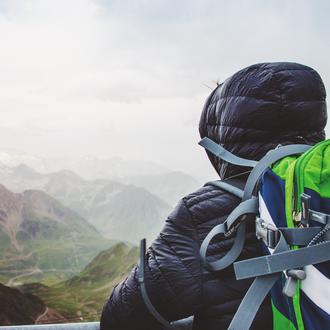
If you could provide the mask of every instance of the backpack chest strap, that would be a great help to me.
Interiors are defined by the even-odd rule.
[[[274,249],[279,242],[280,234],[281,232],[289,245],[306,246],[310,243],[313,238],[322,230],[322,227],[293,228],[282,227],[278,228],[268,224],[261,218],[257,218],[256,223],[256,235],[259,240],[260,238],[269,249]]]
[[[321,263],[330,260],[330,256],[329,252],[330,248],[330,241],[319,243],[320,244],[297,249],[299,250],[290,250],[270,255],[263,256],[234,263],[234,266],[236,277],[239,280],[254,277],[262,276],[276,273],[291,269],[301,268],[307,265],[312,265]]]

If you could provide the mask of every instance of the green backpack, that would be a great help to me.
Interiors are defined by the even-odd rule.
[[[218,271],[227,267],[233,263],[237,279],[255,278],[232,321],[228,329],[249,329],[256,314],[265,297],[270,292],[272,301],[274,329],[330,329],[330,156],[330,140],[323,141],[314,146],[298,145],[281,146],[271,151],[257,163],[236,157],[206,137],[200,144],[209,151],[224,160],[242,166],[253,167],[243,192],[225,182],[221,181],[209,183],[239,196],[242,200],[241,204],[230,214],[225,222],[213,228],[205,239],[201,247],[201,256],[206,267],[213,271]],[[263,242],[264,255],[256,258],[235,262],[244,247],[246,221],[255,221],[257,238]],[[227,236],[237,235],[230,251],[219,261],[207,262],[207,248],[212,239],[219,234]]]

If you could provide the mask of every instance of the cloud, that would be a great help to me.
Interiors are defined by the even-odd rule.
[[[0,39],[2,43],[0,55],[0,110],[3,130],[0,134],[0,147],[12,147],[42,154],[75,154],[118,155],[124,157],[151,159],[164,163],[170,167],[184,169],[188,164],[195,172],[206,171],[207,161],[196,145],[198,138],[197,126],[200,112],[205,99],[210,91],[205,85],[215,86],[215,81],[224,79],[239,69],[256,62],[284,60],[302,62],[315,68],[320,72],[329,90],[330,82],[329,46],[328,39],[330,24],[326,15],[329,11],[329,1],[291,1],[264,2],[259,0],[248,1],[166,1],[150,0],[128,1],[86,0],[0,0]],[[24,132],[24,141],[21,134],[16,132]]]

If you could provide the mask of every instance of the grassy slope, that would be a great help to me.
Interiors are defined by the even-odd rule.
[[[11,278],[17,276],[21,276],[14,280],[12,285],[37,281],[49,285],[70,278],[81,271],[92,258],[96,256],[99,252],[112,246],[116,242],[99,237],[81,237],[75,241],[66,239],[50,240],[43,240],[43,239],[31,241],[25,244],[23,251],[16,255],[11,255],[12,260],[3,255],[0,261],[0,266],[1,270],[0,277],[0,282],[5,283]],[[36,271],[32,274],[29,273],[34,270]]]
[[[33,293],[38,296],[50,307],[56,310],[67,319],[75,321],[81,314],[85,322],[86,321],[98,320],[103,305],[115,285],[123,279],[129,273],[136,263],[138,258],[138,249],[135,247],[130,247],[123,243],[119,243],[111,248],[100,253],[87,265],[83,271],[69,280],[48,287],[37,284],[23,286],[24,291]]]
[[[67,279],[81,271],[92,258],[96,256],[99,252],[112,246],[116,242],[100,237],[82,237],[74,239],[69,239],[64,237],[60,239],[53,239],[47,240],[41,238],[25,242],[22,250],[18,252],[9,249],[3,250],[0,260],[0,281],[3,282],[8,279],[23,273],[28,273],[33,269],[37,269],[39,273],[36,273],[32,276],[22,276],[20,282],[35,281],[41,281],[49,284],[52,279],[57,281]]]

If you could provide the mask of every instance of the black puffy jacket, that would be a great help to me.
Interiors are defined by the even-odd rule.
[[[309,67],[294,63],[265,63],[254,65],[239,71],[214,90],[207,100],[202,113],[199,129],[201,137],[209,137],[237,155],[247,158],[258,160],[269,150],[280,144],[297,143],[313,144],[325,138],[324,129],[327,120],[324,85],[318,73]],[[224,221],[228,215],[239,202],[238,198],[211,186],[206,186],[183,198],[172,213],[168,217],[162,230],[147,252],[146,281],[150,298],[158,311],[169,320],[180,319],[190,315],[195,315],[193,330],[226,329],[251,282],[250,280],[236,281],[232,266],[217,273],[211,273],[203,267],[199,254],[200,245],[207,234],[214,226]],[[114,289],[108,302],[104,307],[101,322],[101,329],[117,330],[144,329],[156,330],[161,328],[146,308],[141,297],[137,278],[138,266],[128,277]],[[208,154],[212,164],[223,180],[246,170],[223,162]],[[219,237],[212,241],[209,251],[209,257],[214,260],[223,256],[232,244],[232,240]],[[240,259],[255,257],[260,254],[260,247],[250,225],[245,246]],[[253,328],[262,329],[270,329],[272,320],[270,305],[267,300],[256,317]]]

